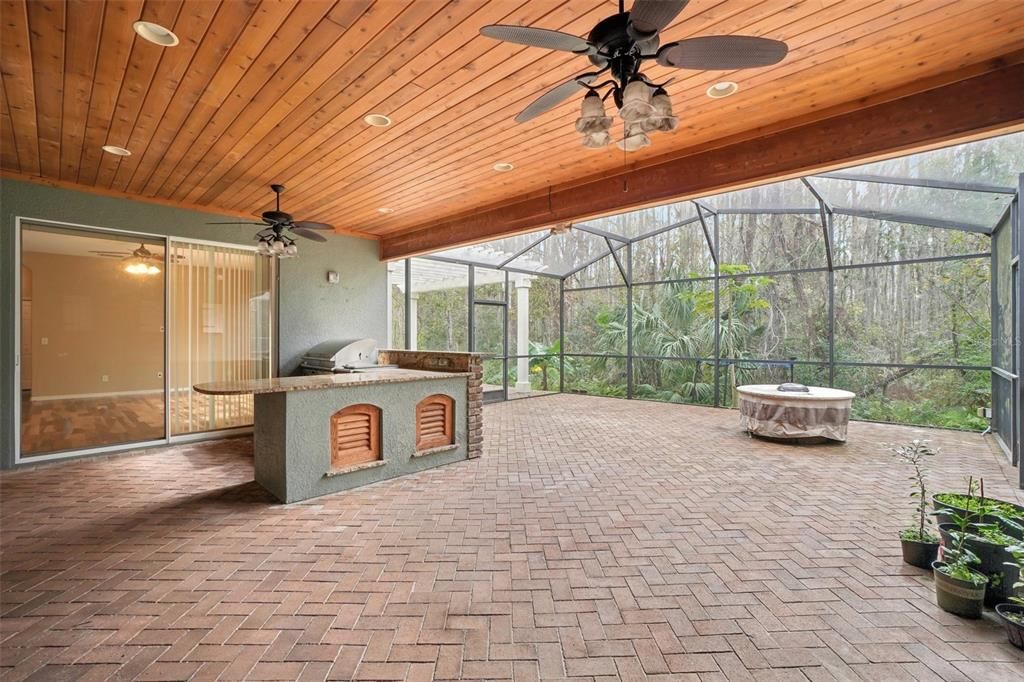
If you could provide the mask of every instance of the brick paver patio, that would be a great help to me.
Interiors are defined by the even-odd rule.
[[[487,406],[485,458],[292,506],[277,505],[251,481],[251,444],[244,438],[16,471],[2,476],[2,676],[8,680],[35,679],[480,679],[872,680],[1024,680],[1024,660],[991,616],[974,623],[943,613],[934,604],[931,576],[901,563],[896,533],[907,516],[907,471],[896,467],[880,444],[928,436],[944,448],[932,471],[933,484],[962,487],[967,474],[984,475],[988,493],[1013,498],[1012,471],[979,435],[853,423],[848,445],[792,447],[750,439],[739,431],[734,411],[562,395]]]

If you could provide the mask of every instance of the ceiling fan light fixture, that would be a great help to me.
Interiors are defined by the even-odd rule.
[[[609,145],[612,140],[610,133],[606,130],[583,134],[582,144],[585,148],[594,149],[600,149]]]
[[[378,127],[387,127],[392,124],[392,120],[387,115],[376,113],[372,113],[364,117],[364,122],[371,126]]]
[[[706,90],[707,96],[715,99],[727,97],[735,94],[738,90],[738,84],[731,81],[723,81],[712,85]]]
[[[648,132],[657,131],[670,132],[678,126],[678,118],[674,116],[671,100],[667,93],[664,89],[659,87],[655,91],[652,97],[652,105],[654,109],[654,113],[644,122],[644,129]]]
[[[625,136],[617,145],[621,150],[629,152],[636,151],[650,145],[651,143],[650,139],[644,131],[643,121],[637,121],[635,122],[627,122],[625,126]]]
[[[104,152],[112,154],[112,155],[126,157],[131,155],[131,151],[123,147],[118,146],[114,145],[103,145],[101,148]]]
[[[179,44],[179,39],[172,31],[156,23],[144,21],[136,21],[133,25],[133,30],[142,38],[147,41],[163,47],[172,47]]]
[[[622,98],[622,105],[619,111],[619,116],[628,123],[643,121],[651,116],[654,112],[651,89],[646,83],[638,78],[629,82],[623,91]]]
[[[576,130],[584,135],[606,131],[610,129],[613,121],[611,117],[606,116],[603,101],[599,94],[591,90],[583,99],[581,106],[581,113],[575,124]]]

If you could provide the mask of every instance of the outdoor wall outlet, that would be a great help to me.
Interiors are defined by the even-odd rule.
[[[101,382],[109,382],[109,376],[107,375],[102,375],[101,378]]]
[[[332,284],[336,284],[340,281],[340,277],[338,272],[334,271],[327,271],[327,282]]]

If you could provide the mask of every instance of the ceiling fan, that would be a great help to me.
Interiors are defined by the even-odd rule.
[[[293,257],[298,254],[298,247],[289,233],[319,242],[327,242],[326,238],[316,231],[333,231],[333,226],[325,223],[310,221],[295,221],[291,214],[281,211],[280,206],[280,198],[285,189],[284,185],[274,183],[270,186],[276,197],[276,209],[271,211],[266,211],[261,214],[262,222],[242,221],[212,222],[206,224],[262,225],[266,227],[255,235],[260,253],[266,255],[275,255],[280,258]]]
[[[133,251],[112,251],[92,250],[88,251],[101,257],[118,258],[124,262],[123,270],[132,274],[156,275],[161,272],[160,266],[163,261],[163,254],[157,254],[148,250],[141,242],[139,247]],[[184,257],[172,254],[171,261],[178,262],[184,260]]]
[[[668,81],[656,84],[640,72],[643,62],[653,60],[666,67],[700,70],[725,70],[769,66],[779,62],[788,54],[788,46],[782,41],[742,35],[702,36],[660,44],[660,34],[686,7],[689,0],[635,0],[629,12],[625,11],[624,0],[619,0],[619,13],[598,22],[586,39],[559,31],[515,25],[488,25],[480,29],[481,35],[508,42],[574,53],[588,58],[596,70],[584,73],[552,89],[527,106],[515,119],[519,124],[528,121],[551,109],[580,90],[588,90],[576,128],[584,137],[584,146],[596,148],[610,143],[611,118],[605,116],[603,102],[611,95],[625,124],[625,136],[618,146],[629,151],[651,144],[645,133],[657,130],[672,131],[678,123],[671,110],[671,103],[664,88]],[[605,72],[610,76],[609,80],[593,84]]]

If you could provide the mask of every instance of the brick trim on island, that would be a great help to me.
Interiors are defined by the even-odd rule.
[[[466,402],[467,410],[467,458],[479,458],[483,452],[483,384],[482,379],[483,355],[476,353],[412,350],[384,349],[379,351],[378,362],[383,365],[392,364],[404,369],[413,369],[443,372],[468,373]]]

